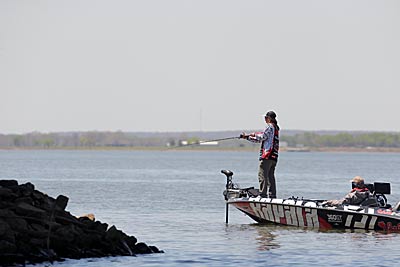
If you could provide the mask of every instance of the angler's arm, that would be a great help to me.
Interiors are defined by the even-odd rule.
[[[261,142],[266,139],[266,135],[265,132],[255,132],[250,134],[247,140],[248,140],[252,142],[258,143]]]
[[[245,139],[252,142],[258,143],[266,139],[266,133],[264,132],[254,132],[249,134],[243,133],[241,134],[239,138]]]

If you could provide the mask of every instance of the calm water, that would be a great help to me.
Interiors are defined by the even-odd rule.
[[[225,176],[220,173],[221,168],[234,170],[234,180],[242,186],[257,186],[257,152],[213,152],[177,151],[155,152],[121,151],[0,151],[0,179],[17,179],[19,183],[32,182],[37,189],[55,197],[61,193],[71,198],[67,208],[74,216],[93,212],[97,219],[112,225],[150,245],[154,245],[165,251],[165,254],[130,257],[118,257],[98,259],[72,260],[52,264],[56,266],[101,266],[238,266],[242,265],[257,266],[353,266],[355,264],[377,266],[395,266],[400,260],[400,234],[390,234],[362,231],[321,231],[279,226],[258,225],[231,206],[230,213],[230,223],[225,225],[225,206],[222,194],[225,184]],[[392,195],[387,197],[392,205],[400,199],[400,154],[372,153],[282,153],[277,169],[278,197],[300,196],[314,198],[341,198],[350,188],[350,179],[356,175],[362,175],[368,182],[383,181],[392,182]]]

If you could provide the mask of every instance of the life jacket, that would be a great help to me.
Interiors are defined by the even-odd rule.
[[[354,191],[363,192],[368,192],[366,191],[370,192],[369,191],[367,187],[361,188],[356,187],[352,189],[351,192],[356,192]]]
[[[268,140],[265,140],[261,143],[260,156],[261,159],[265,159],[277,161],[278,160],[279,150],[279,131],[277,125],[273,124],[274,132],[274,134],[271,147],[268,150],[264,149],[264,143]]]

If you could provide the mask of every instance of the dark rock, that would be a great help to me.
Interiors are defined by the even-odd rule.
[[[56,211],[54,217],[56,222],[62,225],[67,225],[72,224],[83,225],[76,217],[71,215],[69,212],[63,211]]]
[[[77,241],[78,245],[84,249],[87,250],[93,248],[98,248],[102,247],[100,245],[102,241],[102,237],[104,237],[100,234],[88,233],[83,233]]]
[[[33,246],[37,247],[41,247],[43,248],[47,246],[47,240],[44,238],[34,238],[30,239],[30,244]]]
[[[21,231],[26,232],[28,229],[28,225],[25,219],[24,219],[20,217],[12,217],[8,218],[5,218],[6,221],[11,228],[15,231]]]
[[[133,253],[131,248],[130,248],[125,240],[121,240],[120,242],[121,242],[121,253],[122,255],[131,256],[135,254]]]
[[[32,198],[30,197],[24,196],[26,197],[20,197],[15,199],[15,203],[26,203],[33,206],[34,204],[34,202]]]
[[[44,225],[51,229],[51,231],[54,231],[61,227],[62,227],[62,225],[58,223],[53,221],[54,222],[49,222]]]
[[[9,208],[5,209],[0,209],[0,218],[6,219],[7,218],[14,217],[17,215]],[[10,207],[14,206],[10,204]]]
[[[45,227],[44,225],[36,223],[31,223],[30,226],[34,231],[48,231],[48,228],[50,227]]]
[[[132,237],[135,239],[130,239],[128,238],[130,237],[120,230],[118,230],[114,225],[107,230],[106,235],[106,240],[109,244],[110,250],[111,251],[113,255],[132,255],[137,253],[135,250],[135,246],[128,245],[134,242],[136,238]]]
[[[69,243],[73,243],[74,240],[78,233],[77,233],[74,225],[67,225],[69,226],[62,227],[55,231],[54,234],[55,235],[59,238],[63,240],[63,242]]]
[[[18,203],[15,209],[15,211],[17,214],[27,216],[36,218],[40,218],[42,219],[46,217],[46,212],[43,210],[39,208],[37,208],[27,203],[21,202],[23,203]]]
[[[86,219],[92,222],[96,221],[95,220],[95,215],[91,213],[90,214],[86,214],[79,217],[77,218],[80,220],[86,220]]]
[[[130,248],[134,248],[134,247],[136,244],[137,243],[137,239],[133,236],[128,236],[125,240]]]
[[[100,221],[95,221],[97,222],[93,222],[89,227],[89,229],[102,233],[105,233],[107,231],[108,225],[109,224],[98,222]]]
[[[0,219],[0,237],[1,237],[7,233],[7,231],[11,230],[10,229],[9,225],[4,220]]]
[[[17,236],[16,245],[18,249],[18,252],[24,255],[30,255],[36,253],[38,249],[40,249],[41,248],[31,246],[29,236],[28,236],[20,234]]]
[[[88,250],[84,252],[84,256],[89,258],[93,258],[104,257],[104,252],[102,250],[98,249],[90,249],[92,250]]]
[[[28,183],[20,185],[19,188],[20,192],[22,196],[30,196],[33,192],[35,189],[34,185],[28,182]]]
[[[15,244],[5,240],[0,240],[0,254],[9,253],[15,253],[17,250],[17,248]]]
[[[47,211],[53,211],[55,206],[55,199],[47,195],[40,192],[41,191],[34,190],[33,194],[32,192],[32,197],[36,206]]]
[[[47,238],[49,234],[49,230],[33,230],[33,229],[28,227],[28,229],[26,230],[21,230],[20,232],[25,234],[33,238],[45,239]]]
[[[26,258],[26,256],[20,253],[0,253],[0,262],[1,266],[13,266],[20,265],[25,266]]]
[[[10,188],[10,187],[15,188],[13,187],[18,186],[18,182],[15,180],[0,180],[0,186]]]
[[[34,185],[30,183],[20,185],[14,180],[0,180],[0,266],[21,263],[37,263],[45,261],[61,260],[63,258],[70,258],[77,259],[87,257],[124,256],[132,256],[143,253],[159,253],[158,247],[148,246],[144,243],[137,243],[137,239],[133,236],[129,236],[114,226],[108,228],[108,224],[97,221],[92,213],[77,218],[65,210],[68,203],[68,197],[61,195],[55,199],[35,189]]]
[[[37,190],[34,190],[32,193],[32,195],[33,199],[38,200],[44,200],[44,199],[46,195],[41,192]]]
[[[106,233],[106,239],[112,242],[114,242],[122,239],[128,236],[120,230],[119,230],[113,225],[114,226],[110,227]]]
[[[0,198],[3,199],[10,199],[18,197],[18,195],[14,193],[11,189],[4,187],[0,187]]]
[[[55,201],[56,208],[60,210],[65,210],[66,207],[68,203],[69,198],[65,196],[61,195],[59,195]]]
[[[15,234],[14,232],[6,221],[2,219],[0,219],[0,240],[4,240],[13,243],[15,243]]]
[[[85,225],[88,225],[86,226],[91,227],[94,223],[93,221],[86,217],[78,217],[78,221]]]
[[[154,253],[164,253],[164,251],[160,251],[156,246],[149,246],[149,247],[152,251]]]
[[[141,243],[137,243],[134,248],[134,253],[141,254],[148,254],[153,253],[153,250],[148,246],[144,243],[140,242]]]
[[[46,249],[40,248],[42,249],[38,249],[35,254],[31,254],[29,260],[29,262],[35,264],[35,263],[39,263],[44,261],[48,261],[52,263],[54,261],[61,261],[62,259],[51,249]]]

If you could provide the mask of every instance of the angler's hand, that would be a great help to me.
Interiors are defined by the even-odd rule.
[[[239,138],[242,139],[247,139],[248,138],[248,134],[247,136],[244,132],[240,134]]]
[[[330,206],[330,205],[329,201],[323,201],[321,204],[322,207]]]

